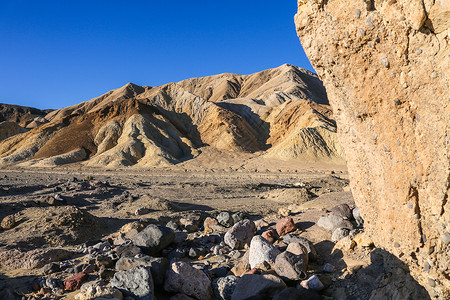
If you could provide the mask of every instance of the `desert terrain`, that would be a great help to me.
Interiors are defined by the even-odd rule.
[[[1,104],[0,132],[0,299],[9,299],[340,299],[430,299],[429,293],[409,274],[410,266],[379,245],[365,230],[376,212],[369,207],[360,210],[361,193],[355,201],[350,183],[360,180],[347,170],[345,148],[339,141],[336,119],[328,103],[327,92],[316,74],[285,63],[279,67],[248,75],[224,74],[186,80],[157,87],[139,86],[131,83],[90,100],[57,110],[45,110]]]

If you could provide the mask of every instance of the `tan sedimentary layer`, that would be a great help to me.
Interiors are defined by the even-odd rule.
[[[249,75],[226,74],[190,79],[157,87],[139,86],[130,83],[121,88],[109,92],[92,100],[51,112],[45,116],[46,123],[37,123],[28,132],[11,137],[0,143],[0,166],[20,163],[24,166],[54,166],[82,161],[86,166],[115,168],[126,166],[146,167],[171,165],[197,156],[201,147],[208,146],[222,151],[245,152],[261,152],[272,158],[283,159],[321,160],[343,162],[343,154],[337,142],[336,129],[324,88],[315,74],[291,65],[283,65],[277,68]]]

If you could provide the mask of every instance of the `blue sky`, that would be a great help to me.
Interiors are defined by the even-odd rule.
[[[59,108],[85,101],[130,82],[142,85],[155,86],[188,78],[204,76],[227,72],[248,74],[288,63],[314,71],[304,53],[296,34],[293,18],[296,11],[296,0],[220,1],[82,1],[45,1],[0,0],[0,102],[42,108]]]

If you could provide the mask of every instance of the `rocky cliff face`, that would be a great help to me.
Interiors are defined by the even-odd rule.
[[[354,197],[366,221],[366,228],[372,234],[377,246],[382,247],[399,257],[410,269],[412,274],[420,284],[426,287],[431,297],[450,298],[450,208],[449,195],[450,101],[449,81],[450,77],[450,2],[445,0],[336,0],[332,1],[314,0],[299,0],[298,12],[295,18],[298,34],[309,59],[323,81],[338,124],[340,139],[345,149]]]

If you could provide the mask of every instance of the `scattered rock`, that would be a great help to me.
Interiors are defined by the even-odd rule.
[[[133,297],[136,297],[141,300],[150,300],[154,299],[154,286],[153,279],[151,273],[150,268],[141,266],[137,266],[127,271],[120,271],[114,274],[114,276],[110,283],[112,288],[113,287],[117,288],[121,290],[126,294],[128,294]]]
[[[249,270],[250,270],[249,257],[250,251],[246,251],[245,253],[237,263],[236,262],[234,266],[231,270],[232,273],[237,276],[240,277]]]
[[[265,274],[261,275],[255,274],[247,274],[242,277],[239,281],[233,293],[231,298],[232,300],[253,299],[270,299],[278,293],[286,288],[286,284],[278,277],[274,275],[270,274]]]
[[[123,257],[118,260],[116,264],[116,270],[123,271],[127,271],[137,266],[149,267],[152,273],[153,280],[155,285],[162,285],[164,281],[164,277],[167,270],[169,269],[170,265],[169,261],[165,258],[160,258],[162,257],[157,258],[148,256],[145,256],[140,258],[128,257]]]
[[[291,214],[291,210],[290,209],[286,207],[283,207],[278,210],[278,215],[282,216],[283,217],[287,217]]]
[[[306,289],[310,289],[315,291],[319,291],[323,289],[325,287],[316,275],[312,275],[311,277],[306,280],[304,280],[300,283],[302,287],[303,287]]]
[[[234,225],[234,221],[232,217],[229,212],[222,212],[217,216],[217,220],[219,224],[226,227],[230,227]]]
[[[333,232],[331,240],[336,243],[337,242],[343,238],[349,235],[350,231],[348,228],[336,228]]]
[[[98,281],[93,281],[82,284],[80,291],[75,297],[76,300],[104,299],[115,299],[122,300],[123,296],[121,292],[117,289],[112,287],[108,287]]]
[[[40,268],[49,263],[59,261],[67,258],[73,254],[73,252],[64,249],[54,248],[49,248],[47,249],[37,249],[25,252],[20,251],[16,249],[0,251],[0,263],[4,268],[8,270],[19,269],[29,269]]]
[[[214,226],[218,225],[219,222],[215,219],[210,217],[205,218],[205,219],[203,224],[205,232],[212,232],[215,231],[211,228]]]
[[[144,215],[150,213],[151,210],[149,208],[145,207],[141,207],[139,208],[135,211],[135,215],[138,216]]]
[[[341,217],[344,219],[350,220],[353,216],[352,211],[348,205],[344,203],[336,206],[331,209],[331,213],[334,215],[336,215]]]
[[[353,225],[349,221],[345,220],[340,216],[334,215],[328,215],[320,218],[317,223],[318,226],[333,232],[335,229],[340,228],[344,228],[353,229]]]
[[[268,230],[264,232],[263,232],[261,236],[268,241],[273,244],[275,241],[276,240],[275,235],[275,231],[273,230]]]
[[[88,274],[84,272],[81,272],[71,277],[64,281],[64,289],[67,291],[74,291],[80,288],[83,283],[87,280],[88,276]]]
[[[363,232],[358,234],[352,239],[357,243],[356,244],[361,247],[369,247],[374,246],[374,243],[372,239],[367,233]]]
[[[239,280],[239,278],[233,275],[228,276],[215,279],[212,283],[213,288],[215,297],[220,300],[230,300],[234,291]]]
[[[283,240],[286,244],[295,243],[299,243],[304,247],[306,248],[308,255],[308,261],[316,261],[319,257],[317,252],[312,242],[311,243],[308,239],[299,236],[288,234],[284,236]]]
[[[13,228],[15,225],[15,219],[14,215],[9,215],[5,217],[4,217],[2,221],[0,226],[5,230],[7,230]]]
[[[167,227],[151,224],[143,230],[137,234],[134,241],[135,245],[143,248],[145,252],[150,255],[154,255],[161,251],[172,243],[174,239],[174,234],[173,230]]]
[[[56,272],[60,271],[60,267],[59,264],[53,262],[48,264],[47,264],[42,267],[41,270],[42,274],[47,275],[52,274]]]
[[[251,241],[256,229],[254,222],[247,219],[240,221],[233,225],[231,229],[227,231],[224,237],[224,242],[233,249],[243,249],[246,244],[250,244]]]
[[[280,254],[280,250],[265,239],[260,236],[254,236],[250,243],[249,256],[249,262],[251,269],[262,263],[267,262],[274,265],[276,257]]]
[[[322,271],[326,273],[331,273],[335,272],[335,267],[332,265],[328,263],[327,263],[322,267]]]
[[[306,269],[307,263],[304,254],[297,255],[292,253],[288,251],[286,251],[276,256],[275,262],[275,266],[274,268],[277,274],[282,278],[286,280],[292,280],[294,281],[307,278]]]
[[[353,218],[354,218],[358,226],[363,226],[363,222],[364,223],[362,216],[361,218],[360,209],[357,207],[355,207],[352,211]]]
[[[172,263],[171,267],[167,273],[166,279],[164,285],[164,289],[169,292],[182,293],[193,297],[197,299],[204,299],[206,300],[211,299],[212,295],[211,283],[209,279],[204,272],[194,268],[188,264],[184,262],[176,262]]]
[[[289,218],[284,218],[278,221],[276,225],[276,230],[279,236],[282,236],[286,234],[297,230],[297,228],[292,218],[288,217]]]
[[[336,243],[333,249],[333,252],[337,249],[345,251],[353,250],[356,245],[356,242],[348,236],[347,236],[343,238]]]

